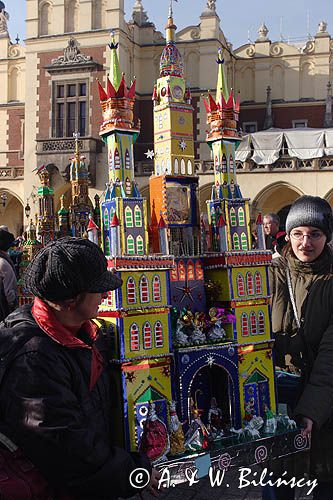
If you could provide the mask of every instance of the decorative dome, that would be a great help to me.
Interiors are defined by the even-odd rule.
[[[162,53],[160,61],[160,77],[167,76],[174,76],[183,77],[183,61],[180,53],[174,41],[169,41],[165,47]]]

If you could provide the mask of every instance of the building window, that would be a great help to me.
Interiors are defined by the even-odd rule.
[[[174,172],[175,174],[179,174],[179,162],[177,158],[174,161]]]
[[[238,215],[239,225],[241,226],[245,226],[245,216],[243,207],[239,207],[238,211]]]
[[[161,300],[161,284],[160,277],[156,275],[153,279],[153,301],[156,302],[160,302]]]
[[[130,155],[128,149],[126,149],[125,156],[125,167],[126,169],[130,169],[131,168],[131,164]]]
[[[53,88],[53,137],[73,137],[73,133],[79,132],[81,136],[87,136],[88,134],[88,93],[88,86],[87,81],[82,81],[70,82],[55,82]]]
[[[133,304],[136,303],[136,287],[134,279],[131,277],[129,277],[127,281],[127,301],[129,304]]]
[[[148,281],[145,275],[143,275],[140,280],[140,300],[142,303],[146,303],[149,302],[149,290]]]
[[[258,333],[262,335],[263,334],[265,334],[265,319],[263,311],[259,311],[258,316]]]
[[[129,197],[132,193],[132,187],[131,182],[129,178],[130,177],[127,177],[125,183],[125,191],[126,195],[129,195]]]
[[[134,255],[135,253],[135,248],[134,239],[132,235],[129,235],[127,238],[127,253],[130,255]]]
[[[186,170],[185,161],[182,157],[181,162],[181,174],[185,175],[186,174]]]
[[[140,349],[140,345],[139,334],[138,325],[135,323],[133,323],[130,328],[130,347],[131,351],[137,351]]]
[[[306,119],[299,119],[295,120],[292,120],[292,127],[295,128],[307,128],[308,124],[308,120]]]
[[[143,326],[143,345],[144,349],[151,349],[152,347],[152,333],[151,326],[149,322],[146,322]]]
[[[120,157],[119,153],[118,148],[115,149],[114,158],[114,168],[119,170],[120,168]]]
[[[237,293],[239,297],[246,295],[245,294],[245,292],[244,279],[242,274],[238,274],[237,277]]]
[[[162,323],[159,321],[158,320],[155,324],[154,328],[155,346],[157,348],[162,348],[164,344],[163,334],[163,330]]]
[[[136,239],[137,250],[137,254],[139,255],[143,255],[144,254],[144,250],[143,239],[141,235],[138,235]]]
[[[239,237],[237,233],[234,233],[233,238],[233,242],[234,250],[240,250],[240,244]]]
[[[140,205],[136,205],[134,209],[135,227],[142,227],[142,212],[140,207],[138,206]]]
[[[171,282],[178,281],[178,272],[177,265],[176,265],[171,269],[170,274],[170,280],[173,281]]]
[[[242,231],[241,236],[241,244],[242,250],[246,251],[248,248],[248,244],[247,237],[244,231],[243,233]]]
[[[256,315],[254,311],[253,310],[250,314],[250,327],[251,335],[256,335],[257,333],[257,324]]]
[[[51,33],[52,23],[52,4],[48,2],[46,2],[40,5],[40,27],[39,32],[41,36],[45,35],[49,35]]]
[[[246,276],[247,280],[247,291],[248,295],[254,295],[254,290],[253,277],[251,273],[249,271]]]
[[[246,336],[245,337],[249,335],[249,330],[248,317],[246,313],[243,313],[241,317],[241,326],[242,336]]]
[[[257,122],[243,122],[242,127],[244,133],[253,133],[257,132],[258,128],[257,127]]]
[[[234,208],[233,206],[230,210],[230,216],[231,226],[236,226],[237,224],[236,213]]]
[[[132,209],[128,206],[126,206],[125,211],[125,215],[126,227],[131,228],[133,227],[133,214]]]
[[[229,169],[231,173],[234,173],[235,171],[234,159],[232,155],[233,154],[230,154],[229,161]]]
[[[78,0],[66,0],[65,3],[65,33],[75,32],[78,31],[78,18],[79,4]]]
[[[180,260],[178,264],[178,273],[179,281],[185,281],[186,277],[186,273],[185,268],[184,261]]]
[[[260,272],[257,271],[255,274],[255,291],[256,295],[261,295],[262,293],[262,280]]]

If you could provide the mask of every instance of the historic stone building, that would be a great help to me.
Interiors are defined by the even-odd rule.
[[[26,44],[15,43],[9,39],[10,6],[0,2],[0,223],[6,223],[17,235],[28,221],[23,211],[28,203],[33,215],[37,210],[37,191],[39,180],[34,169],[47,165],[55,195],[55,210],[60,207],[60,195],[70,196],[69,167],[75,145],[73,133],[80,133],[79,145],[90,174],[90,199],[103,192],[108,178],[106,149],[99,136],[101,116],[96,78],[105,85],[105,69],[110,65],[110,29],[119,45],[120,66],[126,71],[126,80],[137,79],[136,115],[142,120],[141,133],[135,148],[136,176],[143,195],[148,195],[148,181],[154,162],[145,155],[148,149],[153,149],[153,84],[159,75],[160,56],[165,44],[165,34],[157,30],[140,0],[133,0],[132,12],[125,16],[123,0],[26,0]],[[333,42],[324,22],[320,23],[316,35],[301,46],[271,41],[265,24],[260,27],[257,42],[235,48],[226,40],[220,20],[215,0],[202,0],[202,12],[197,24],[176,30],[177,46],[183,58],[185,75],[191,90],[194,113],[194,148],[202,206],[209,197],[213,176],[209,149],[205,142],[206,130],[206,114],[200,95],[215,86],[215,73],[211,69],[219,48],[223,47],[228,79],[235,91],[241,91],[241,107],[240,124],[244,132],[253,132],[271,127],[328,127],[332,125],[330,82],[332,78],[331,58],[333,50]],[[313,193],[330,198],[331,163],[328,156],[324,166],[312,161],[305,166],[294,162],[291,167],[259,166],[249,162],[239,165],[239,180],[244,196],[252,198],[256,209],[280,210],[302,193]],[[169,1],[161,2],[166,21]],[[182,7],[180,3],[174,6],[174,18],[177,25],[177,13]],[[149,0],[145,0],[145,8],[149,10]]]

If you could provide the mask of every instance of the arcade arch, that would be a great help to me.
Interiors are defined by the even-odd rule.
[[[23,232],[24,210],[23,201],[15,194],[9,190],[1,189],[0,196],[5,195],[0,201],[0,225],[5,225],[8,227],[9,231],[13,233],[15,237],[20,236]]]

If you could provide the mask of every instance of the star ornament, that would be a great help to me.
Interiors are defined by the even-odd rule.
[[[211,367],[214,363],[215,362],[215,358],[211,355],[210,354],[207,358],[206,363],[207,361],[207,365]]]
[[[148,149],[148,151],[144,153],[146,155],[147,159],[151,159],[152,160],[154,158],[155,154],[153,150]]]
[[[179,142],[179,146],[183,152],[186,148],[187,146],[187,144],[183,139]]]

